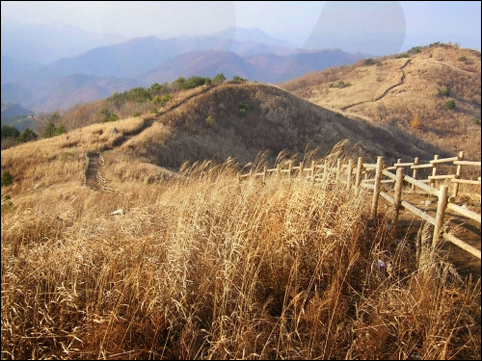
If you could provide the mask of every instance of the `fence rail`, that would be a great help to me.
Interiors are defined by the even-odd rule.
[[[253,178],[262,177],[264,181],[269,176],[281,177],[285,175],[289,178],[296,176],[308,179],[314,183],[330,180],[329,176],[334,175],[333,181],[346,185],[348,190],[354,189],[357,196],[362,188],[373,191],[371,209],[372,216],[376,216],[380,196],[394,206],[394,216],[392,222],[392,231],[395,235],[399,216],[399,212],[402,207],[434,226],[432,245],[437,246],[440,238],[447,240],[475,256],[481,259],[481,251],[454,236],[448,226],[444,226],[445,211],[448,209],[481,225],[481,215],[453,203],[458,195],[460,184],[473,185],[481,185],[481,179],[480,175],[475,179],[462,179],[462,167],[472,167],[479,168],[480,173],[481,162],[463,160],[464,152],[459,152],[458,156],[440,159],[437,154],[428,164],[419,164],[419,159],[415,158],[413,162],[402,163],[400,158],[393,166],[384,166],[383,157],[377,157],[377,164],[363,163],[363,158],[359,158],[355,168],[352,160],[345,164],[339,159],[334,162],[323,161],[322,165],[312,160],[310,168],[302,162],[295,167],[293,159],[270,169],[264,167],[262,172],[256,172],[252,167],[248,174],[242,174],[241,178]],[[437,197],[438,201],[435,217],[405,200],[402,199],[405,184],[409,184],[411,192],[420,192]],[[454,174],[438,174],[442,164],[457,166]],[[418,179],[420,169],[431,169],[431,174],[424,179]],[[393,196],[382,190],[382,185],[393,185]],[[437,190],[435,186],[437,181],[443,181],[449,185],[443,184]],[[405,174],[405,168],[411,170],[411,175]],[[450,184],[452,188],[452,194],[448,193]],[[396,175],[390,171],[395,169]],[[373,174],[373,178],[369,178],[369,174]]]

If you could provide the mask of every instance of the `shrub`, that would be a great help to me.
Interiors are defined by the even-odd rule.
[[[56,135],[56,128],[55,124],[60,118],[59,114],[57,113],[53,113],[48,119],[48,124],[44,130],[43,135],[44,138],[50,138]]]
[[[22,143],[37,139],[38,135],[29,128],[27,128],[21,133],[17,139],[18,143]]]
[[[396,56],[397,59],[404,58],[409,58],[410,56],[406,53],[402,53],[397,55]]]
[[[439,95],[444,96],[449,96],[450,94],[448,89],[444,88],[439,91]]]
[[[246,79],[245,79],[237,75],[235,75],[232,80],[234,82],[238,83],[242,82],[246,82],[248,80]]]
[[[168,93],[166,94],[164,94],[161,99],[161,104],[163,105],[168,102],[172,100],[172,96]]]
[[[422,48],[419,46],[414,46],[416,47],[412,47],[409,51],[408,49],[408,53],[412,54],[419,53],[420,53]]]
[[[167,82],[166,82],[162,84],[156,83],[152,84],[148,91],[150,92],[151,97],[162,93],[167,92],[168,86]]]
[[[187,80],[183,77],[180,77],[178,78],[172,82],[172,85],[179,89],[184,89],[184,85],[186,81]]]
[[[243,117],[245,117],[249,111],[251,111],[254,109],[254,105],[250,104],[240,103],[238,107],[238,116]]]
[[[139,112],[135,112],[134,114],[133,112],[133,117],[138,117],[142,114]]]
[[[458,60],[464,62],[466,62],[468,60],[467,57],[463,56],[458,59]]]
[[[13,181],[13,178],[9,171],[5,171],[7,172],[4,172],[1,178],[1,187],[11,185]]]
[[[376,81],[379,82],[383,81],[382,80],[382,78],[381,77],[377,77]]]
[[[64,125],[62,124],[60,124],[55,130],[55,134],[56,136],[59,135],[67,133],[67,131]]]
[[[421,125],[421,121],[419,116],[420,115],[416,114],[410,123],[410,126],[415,129],[420,129]]]
[[[227,80],[226,79],[226,78],[223,73],[221,73],[217,74],[213,79],[212,82],[216,84],[221,83],[222,83]]]
[[[66,133],[68,132],[63,124],[61,124],[58,126],[56,126],[53,120],[51,120],[55,118],[52,117],[47,126],[44,130],[43,135],[44,138],[49,138]]]
[[[150,91],[142,87],[136,87],[138,88],[134,88],[129,91],[129,99],[140,103],[145,102],[151,100],[151,96]]]
[[[345,88],[351,86],[351,83],[347,82],[346,83],[340,80],[337,85],[337,88]]]
[[[242,108],[238,110],[238,116],[240,117],[244,117],[242,118],[246,117],[247,112],[246,109]]]
[[[365,66],[369,66],[375,64],[375,61],[371,58],[367,58],[369,59],[365,59],[363,63]]]
[[[49,122],[45,129],[44,128],[43,137],[46,138],[50,138],[54,136],[55,134],[55,128],[56,130],[55,124],[51,121],[49,121]]]
[[[155,105],[163,106],[171,100],[172,100],[172,96],[168,93],[167,93],[162,96],[163,97],[156,96],[153,98],[152,103],[157,104]]]
[[[474,123],[479,126],[481,125],[480,120],[481,119],[475,118],[474,119]]]
[[[216,123],[212,115],[208,115],[208,116],[205,120],[206,124],[211,127],[215,127],[216,125]]]
[[[448,100],[447,102],[446,100],[445,107],[448,109],[454,109],[456,106],[455,102],[452,100]]]
[[[105,108],[101,110],[101,114],[104,115],[104,118],[102,119],[102,123],[115,121],[119,119],[119,118],[116,114],[112,113],[107,109],[106,110]]]
[[[151,102],[154,104],[159,105],[161,103],[161,99],[157,94],[152,100]]]
[[[133,88],[129,90],[122,93],[114,92],[111,96],[106,99],[108,102],[112,103],[117,107],[118,107],[130,101],[134,101],[140,103],[150,101],[152,97],[155,92],[159,92],[163,89],[166,89],[166,85],[161,85],[156,83],[151,86],[150,90],[142,87]]]
[[[1,127],[1,139],[10,138],[17,138],[20,134],[19,130],[13,126],[5,125]]]

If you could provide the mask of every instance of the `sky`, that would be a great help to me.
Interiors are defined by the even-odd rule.
[[[138,1],[113,2],[107,1],[1,1],[1,16],[6,18],[21,21],[28,24],[69,24],[99,34],[120,34],[127,39],[152,35],[163,38],[185,35],[200,35],[216,33],[231,27],[258,28],[270,35],[287,41],[296,46],[308,49],[334,47],[341,41],[346,48],[341,50],[370,52],[370,46],[377,52],[394,53],[408,49],[416,45],[426,45],[436,41],[449,42],[481,51],[481,1],[385,1],[379,2],[295,1],[212,1],[196,2],[166,1],[162,2]]]

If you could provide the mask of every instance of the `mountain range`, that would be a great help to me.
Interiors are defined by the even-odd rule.
[[[150,86],[153,82],[161,83],[173,80],[181,76],[187,77],[197,75],[213,77],[219,73],[224,73],[227,78],[237,75],[256,81],[271,83],[289,80],[311,71],[322,70],[328,67],[349,64],[368,56],[360,53],[351,54],[338,50],[325,50],[308,51],[288,48],[289,44],[271,37],[256,29],[235,29],[237,35],[246,41],[239,41],[228,37],[229,31],[218,34],[220,36],[185,37],[162,39],[153,36],[133,39],[117,44],[100,46],[76,56],[62,58],[48,64],[35,67],[30,62],[23,66],[11,57],[7,58],[2,57],[2,79],[1,98],[3,103],[14,102],[33,110],[47,112],[107,97],[114,91],[122,91],[137,86]],[[256,37],[270,44],[251,41]]]

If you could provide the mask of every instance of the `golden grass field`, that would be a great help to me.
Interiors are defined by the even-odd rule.
[[[202,167],[185,169],[189,178],[146,184],[135,180],[117,184],[121,193],[94,192],[72,176],[64,183],[15,194],[8,186],[2,194],[11,192],[12,198],[2,204],[2,359],[54,358],[73,359],[480,359],[480,280],[463,279],[439,252],[430,248],[430,236],[421,229],[418,235],[422,241],[418,251],[410,240],[394,241],[388,233],[385,214],[370,220],[364,194],[355,198],[342,187],[328,183],[316,186],[299,178],[288,180],[272,178],[264,182],[240,181],[235,168],[227,162],[202,175]],[[54,164],[42,175],[47,178],[63,172]],[[117,209],[123,209],[123,215],[110,215]],[[380,268],[379,260],[390,266]]]

